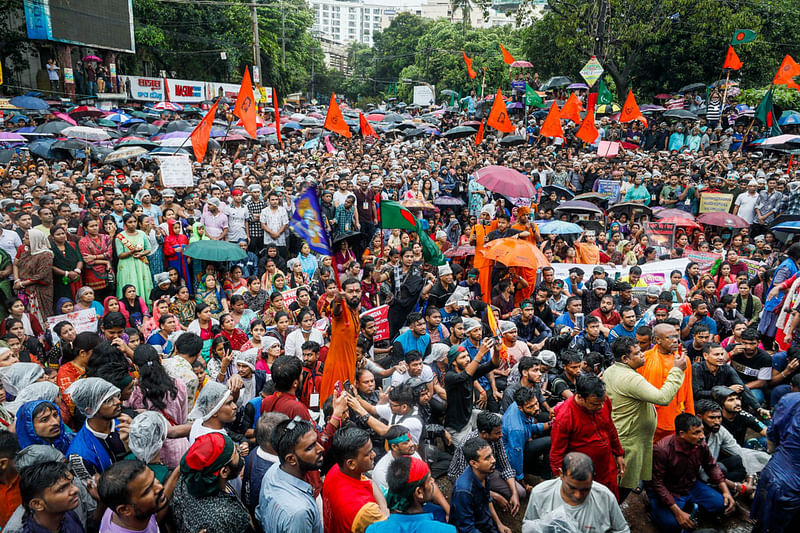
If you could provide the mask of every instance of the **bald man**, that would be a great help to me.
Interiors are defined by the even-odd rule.
[[[657,389],[661,389],[665,383],[674,364],[676,355],[679,355],[680,343],[680,336],[675,327],[669,324],[658,324],[653,328],[655,346],[644,353],[645,364],[636,370],[652,385]],[[694,404],[691,365],[687,366],[683,373],[683,379],[680,387],[669,404],[662,406],[656,405],[657,420],[654,443],[674,433],[675,429],[674,422],[676,416],[683,412],[694,414]]]

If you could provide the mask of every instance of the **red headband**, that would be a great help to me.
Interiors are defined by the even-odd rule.
[[[430,472],[428,465],[423,461],[412,456],[410,467],[408,479],[408,483],[416,483],[420,481],[426,477]]]

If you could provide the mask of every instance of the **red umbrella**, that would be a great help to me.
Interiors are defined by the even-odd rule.
[[[736,215],[730,214],[726,212],[713,212],[709,213],[705,213],[698,216],[697,221],[703,224],[722,227],[741,228],[746,228],[750,226],[748,222],[742,218]]]
[[[451,248],[444,252],[444,257],[464,257],[471,256],[475,254],[475,247],[473,246],[464,245],[457,248]]]
[[[673,95],[664,93],[662,93],[655,96],[656,99],[669,99],[673,98]]]
[[[488,189],[506,196],[521,198],[532,198],[536,193],[535,188],[528,177],[513,169],[500,166],[491,165],[482,168],[476,171],[476,181]]]
[[[510,66],[512,67],[523,68],[531,68],[534,66],[530,62],[522,60],[518,60],[513,62]]]
[[[92,106],[78,106],[69,111],[69,115],[75,118],[91,117],[94,118],[104,116],[105,114],[104,112]]]
[[[385,117],[385,115],[378,113],[374,113],[367,115],[365,118],[369,121],[382,121]]]
[[[688,230],[696,230],[694,229],[703,230],[702,226],[693,220],[681,217],[666,217],[660,219],[659,222],[665,223],[669,223],[673,224],[678,227]]]
[[[695,217],[690,213],[677,209],[671,208],[666,209],[662,209],[654,212],[653,216],[658,219],[672,217],[676,217],[680,218],[687,219],[694,221]]]

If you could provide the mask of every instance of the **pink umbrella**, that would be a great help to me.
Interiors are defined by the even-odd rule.
[[[516,60],[510,65],[511,67],[522,68],[531,68],[534,66],[530,62],[522,60]]]
[[[500,166],[491,165],[480,169],[476,173],[476,181],[491,191],[512,197],[533,197],[536,193],[535,188],[526,176],[513,169]]]
[[[57,113],[53,113],[53,115],[64,121],[69,123],[74,126],[77,126],[77,122],[73,119],[67,114],[62,112],[55,112]]]
[[[170,102],[157,102],[153,107],[154,109],[161,110],[166,110],[170,111],[179,112],[183,110],[183,106]]]
[[[91,118],[101,117],[106,113],[92,106],[78,106],[69,111],[69,115],[73,117],[81,118],[86,117],[93,117]]]
[[[747,221],[740,217],[726,212],[713,212],[709,213],[705,213],[698,216],[697,221],[703,224],[722,227],[743,228],[749,227],[750,225]]]
[[[693,221],[696,219],[691,213],[677,209],[669,208],[664,209],[654,210],[653,214],[654,218],[662,219],[675,217],[687,219]]]

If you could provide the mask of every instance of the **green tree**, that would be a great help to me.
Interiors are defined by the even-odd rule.
[[[0,20],[0,64],[3,70],[4,84],[9,84],[12,77],[17,70],[17,65],[23,65],[27,51],[31,49],[30,43],[27,39],[27,33],[23,13],[21,9],[22,3],[18,0],[0,0],[0,12],[5,14]],[[12,13],[17,13],[16,17],[8,16]]]

